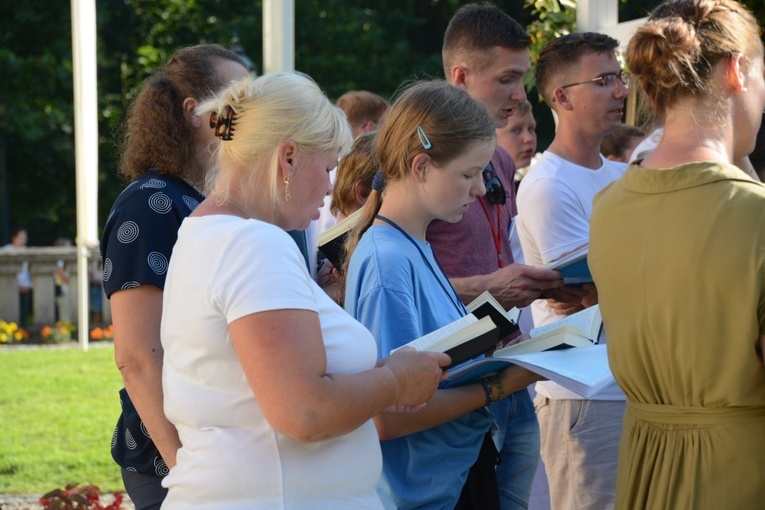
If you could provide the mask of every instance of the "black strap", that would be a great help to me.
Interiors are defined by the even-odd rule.
[[[378,214],[374,217],[387,223],[400,232],[413,244],[420,254],[423,260],[445,293],[457,310],[461,317],[469,313],[460,299],[444,271],[434,252],[431,252],[441,274],[448,284],[451,292],[447,289],[442,280],[438,275],[425,254],[417,242],[405,231],[401,227],[391,220]]]

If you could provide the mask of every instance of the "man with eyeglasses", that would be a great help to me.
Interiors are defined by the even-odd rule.
[[[620,126],[626,97],[628,76],[621,69],[615,53],[619,42],[605,34],[579,33],[563,36],[549,43],[541,50],[536,71],[536,83],[540,94],[557,115],[558,125],[554,140],[521,181],[518,196],[519,215],[516,223],[525,261],[540,268],[588,242],[592,200],[595,194],[622,175],[628,165],[608,160],[599,153],[602,139]],[[623,392],[615,385],[597,395],[597,400],[588,400],[549,381],[536,383],[537,395],[534,400],[541,431],[541,451],[548,477],[552,509],[609,509],[614,507],[617,457],[625,402]],[[587,295],[576,305],[548,300],[539,300],[531,305],[535,327],[555,322],[561,317],[597,303],[597,292],[593,284],[586,284]]]
[[[516,214],[514,179],[515,167],[510,155],[498,146],[483,175],[488,192],[472,204],[459,223],[453,224],[441,221],[432,222],[426,235],[454,287],[464,302],[468,303],[487,289],[506,309],[526,306],[546,291],[558,296],[563,283],[558,272],[513,263],[508,232],[511,220]],[[470,4],[462,7],[455,13],[446,30],[442,52],[446,81],[464,89],[475,99],[483,104],[498,127],[504,127],[514,112],[516,104],[526,99],[522,78],[530,70],[529,49],[531,41],[522,26],[495,6]],[[528,508],[532,483],[539,460],[539,432],[535,414],[528,392],[522,390],[492,406],[498,428],[493,440],[500,447],[501,463],[496,469],[501,508],[505,510],[517,510]],[[476,477],[479,486],[486,481],[486,471],[481,476],[478,463],[471,472],[468,484]],[[489,508],[488,503],[481,501],[481,508]]]

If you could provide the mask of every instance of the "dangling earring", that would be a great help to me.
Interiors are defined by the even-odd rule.
[[[285,189],[285,201],[289,201],[291,197],[291,194],[289,188],[289,178],[285,177],[284,179]]]

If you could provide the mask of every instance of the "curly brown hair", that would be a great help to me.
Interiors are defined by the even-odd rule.
[[[146,80],[141,90],[129,108],[127,118],[121,134],[121,159],[119,167],[120,174],[131,181],[152,168],[162,174],[178,177],[194,185],[202,185],[207,165],[198,158],[192,129],[184,118],[183,101],[190,97],[200,101],[208,98],[228,84],[216,69],[216,64],[225,60],[236,62],[246,68],[245,62],[234,52],[216,44],[204,44],[183,48],[176,51],[167,64]]]

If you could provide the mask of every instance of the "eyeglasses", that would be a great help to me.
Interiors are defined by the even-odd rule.
[[[483,177],[485,182],[486,192],[486,198],[491,205],[504,205],[506,202],[506,192],[504,187],[497,175],[491,162],[487,166],[483,171]]]
[[[568,84],[561,87],[563,89],[577,85],[589,83],[596,83],[603,87],[607,87],[614,88],[620,82],[626,87],[628,86],[630,73],[621,71],[617,73],[606,73],[593,79],[575,83]]]

